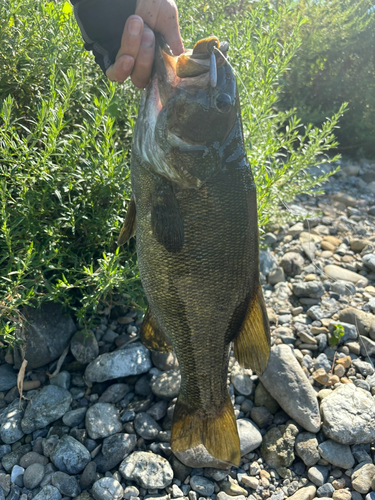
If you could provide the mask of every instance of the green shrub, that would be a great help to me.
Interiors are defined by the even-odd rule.
[[[280,103],[283,110],[295,107],[299,118],[305,123],[312,123],[317,126],[321,126],[322,122],[337,111],[344,102],[348,102],[348,109],[340,123],[340,128],[336,134],[338,139],[340,152],[353,156],[375,157],[375,12],[372,0],[300,0],[298,10],[307,20],[300,32],[302,44],[298,52],[291,62],[291,70],[285,74],[284,95]]]
[[[120,251],[115,244],[126,210],[125,201],[130,195],[129,166],[129,149],[139,94],[128,84],[116,86],[107,82],[96,67],[92,57],[83,50],[80,35],[67,2],[45,2],[41,0],[4,0],[0,6],[0,15],[4,27],[0,34],[0,174],[1,178],[0,191],[0,305],[3,315],[3,341],[12,340],[12,324],[17,322],[19,308],[26,304],[38,305],[51,300],[61,302],[74,311],[80,322],[87,322],[100,303],[112,304],[124,296],[142,308],[144,304],[136,263],[134,241]],[[290,7],[273,8],[266,0],[257,2],[223,2],[219,7],[197,0],[180,0],[181,24],[186,47],[203,37],[214,34],[231,42],[230,60],[239,77],[245,135],[250,161],[257,181],[260,225],[264,225],[278,214],[277,205],[292,201],[297,193],[308,192],[323,179],[313,179],[306,172],[307,167],[330,160],[322,155],[335,144],[333,132],[342,109],[319,129],[302,126],[292,111],[277,112],[276,107],[280,94],[280,81],[297,49],[300,23]],[[279,33],[286,19],[290,19],[292,28],[288,39],[280,44]]]

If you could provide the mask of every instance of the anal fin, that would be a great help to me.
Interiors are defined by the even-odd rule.
[[[260,374],[266,369],[268,363],[270,352],[270,335],[269,324],[261,286],[259,285],[258,291],[248,305],[244,320],[239,332],[234,341],[234,355],[240,365],[246,368],[250,368],[256,371]]]
[[[124,222],[117,241],[118,246],[124,245],[135,233],[136,227],[136,208],[134,196],[132,196],[130,201],[128,207]]]
[[[187,466],[198,467],[211,467],[224,469],[233,465],[238,466],[241,458],[240,449],[240,444],[234,411],[228,394],[222,409],[213,408],[208,412],[201,409],[193,408],[178,400],[174,412],[171,436],[171,448],[176,457]]]
[[[140,337],[142,342],[148,349],[152,351],[165,352],[172,352],[172,346],[167,340],[164,335],[162,331],[157,324],[152,314],[150,307],[148,307],[142,325],[140,333]]]

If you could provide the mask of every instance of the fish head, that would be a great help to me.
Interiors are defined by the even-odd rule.
[[[236,80],[226,57],[228,44],[219,42],[216,37],[201,40],[190,50],[179,56],[174,56],[162,37],[158,35],[153,77],[143,96],[138,118],[134,141],[134,150],[154,173],[161,175],[185,188],[198,188],[209,178],[222,168],[223,158],[228,151],[228,146],[239,132],[240,110]]]

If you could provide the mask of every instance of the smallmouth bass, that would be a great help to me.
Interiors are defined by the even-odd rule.
[[[174,348],[181,368],[181,387],[173,418],[171,449],[177,457],[188,466],[225,468],[240,463],[240,447],[234,412],[227,389],[227,376],[230,347],[234,341],[234,355],[240,365],[262,373],[268,364],[270,342],[268,319],[259,280],[259,261],[256,189],[245,151],[237,85],[231,68],[226,59],[227,44],[221,44],[213,37],[199,41],[193,49],[178,57],[173,56],[161,37],[157,37],[154,76],[143,94],[132,144],[131,177],[133,195],[119,240],[121,245],[135,233],[140,275],[149,306],[140,333],[142,342],[150,349],[167,352]]]

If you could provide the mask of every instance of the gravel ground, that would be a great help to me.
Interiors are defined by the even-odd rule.
[[[174,458],[169,447],[171,420],[180,382],[178,363],[173,354],[150,353],[137,339],[141,320],[135,311],[124,306],[105,311],[98,318],[98,326],[90,332],[76,331],[73,320],[47,308],[38,315],[29,331],[29,342],[35,339],[24,381],[24,400],[20,402],[16,381],[20,360],[17,354],[1,353],[0,380],[0,499],[41,500],[78,498],[82,500],[170,498],[226,500],[231,498],[255,500],[311,500],[315,498],[342,500],[375,500],[375,164],[363,160],[357,164],[342,162],[342,170],[324,186],[325,194],[316,198],[300,196],[289,209],[295,214],[310,214],[309,220],[270,228],[264,239],[270,247],[260,253],[261,278],[271,325],[272,345],[271,362],[262,377],[243,369],[231,357],[228,381],[239,429],[242,459],[239,467],[225,471],[212,469],[190,469]],[[69,351],[57,375],[49,378],[57,366],[57,360],[70,343]],[[52,345],[49,324],[58,332],[60,345]]]

